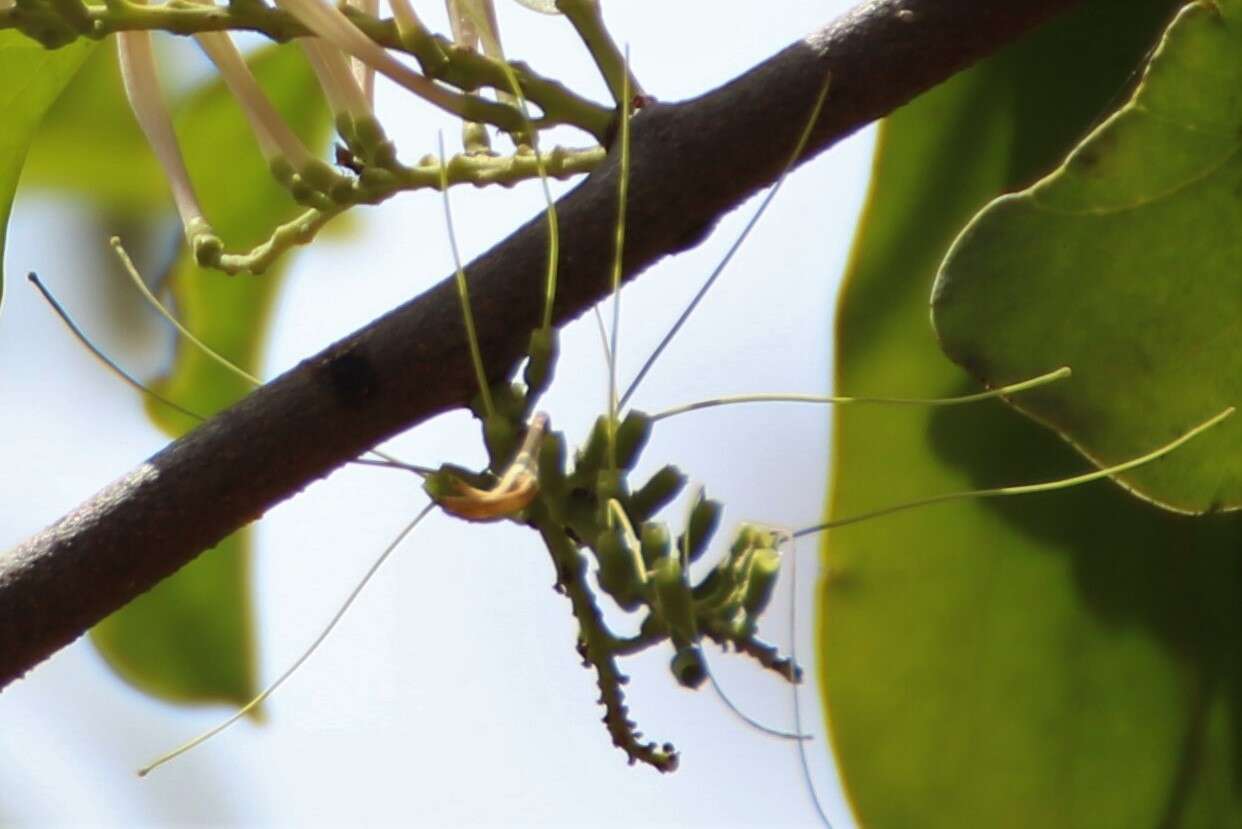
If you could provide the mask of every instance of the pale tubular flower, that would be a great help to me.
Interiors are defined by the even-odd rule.
[[[466,49],[477,51],[480,38],[480,34],[474,20],[474,16],[464,6],[462,0],[446,0],[446,7],[455,44]],[[477,5],[473,10],[477,12]]]
[[[505,57],[499,38],[499,32],[493,0],[446,0],[446,4],[454,39],[457,45],[476,51],[481,41],[484,54],[493,60],[504,61]],[[517,102],[511,93],[501,90],[498,94],[498,99],[515,106]]]
[[[561,13],[557,7],[555,0],[516,0],[517,3],[531,10],[546,14],[553,15]]]
[[[504,61],[504,54],[500,43],[498,27],[493,0],[446,0],[447,6],[455,42],[467,48],[476,49],[481,41],[484,54],[495,60]]]
[[[351,61],[354,75],[366,98],[370,104],[374,106],[374,69],[360,59],[355,57]],[[372,17],[378,17],[379,7],[379,0],[348,0],[351,6],[356,8]]]
[[[373,41],[335,6],[324,0],[276,0],[277,5],[313,32],[347,53],[363,61],[408,90],[449,111],[455,111],[460,97],[443,89],[402,63]]]
[[[249,67],[229,35],[223,32],[211,32],[195,35],[197,42],[220,72],[222,78],[244,112],[265,158],[270,164],[283,158],[296,169],[302,170],[312,161],[312,157],[304,145],[273,106],[251,72]]]
[[[400,36],[404,39],[414,32],[425,31],[424,27],[413,8],[409,0],[388,0]]]
[[[156,77],[156,64],[149,31],[130,31],[117,33],[118,57],[124,87],[135,117],[159,161],[171,186],[175,204],[181,219],[187,240],[201,262],[212,255],[211,247],[218,253],[219,240],[214,238],[195,195],[173,128],[171,118]]]
[[[337,48],[316,37],[297,39],[329,100],[334,115],[347,115],[355,121],[373,114],[367,98],[351,73],[347,61]]]

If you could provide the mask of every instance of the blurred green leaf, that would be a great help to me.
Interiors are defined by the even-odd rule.
[[[1187,5],[1168,32],[1133,99],[1073,151],[1064,165],[1025,191],[996,200],[972,221],[953,247],[937,281],[933,308],[936,327],[948,356],[991,386],[1068,363],[1075,377],[1014,401],[1020,409],[1055,429],[1103,467],[1149,451],[1242,398],[1242,200],[1242,0]],[[1124,473],[1120,480],[1143,497],[1184,512],[1242,508],[1242,418],[1235,418],[1162,461]]]
[[[862,824],[871,827],[1213,827],[1242,825],[1242,524],[1234,517],[1185,518],[1156,509],[1104,480],[1072,491],[1017,498],[953,503],[910,511],[832,532],[826,543],[819,647],[827,713],[845,786]],[[844,394],[950,395],[979,387],[943,356],[928,321],[927,304],[934,273],[954,236],[977,210],[1004,189],[1023,186],[1057,163],[1099,117],[1122,103],[1136,68],[1176,3],[1096,1],[906,106],[882,127],[871,196],[841,299],[837,343],[837,389]],[[1057,478],[1089,466],[1058,437],[999,402],[933,411],[843,407],[835,420],[831,516],[840,517],[924,495]]]
[[[43,120],[23,172],[23,185],[67,190],[90,200],[107,210],[123,214],[149,216],[167,209],[170,189],[129,108],[122,84],[114,45],[110,40],[106,46],[95,51]]]
[[[51,52],[16,31],[0,31],[0,111],[3,115],[3,125],[0,129],[0,298],[3,294],[3,253],[9,215],[29,144],[42,118],[94,48],[94,44],[82,41]]]
[[[248,576],[249,534],[243,530],[96,627],[93,638],[103,654],[127,679],[148,692],[177,700],[247,702],[257,690]],[[220,83],[213,83],[181,105],[176,129],[206,216],[233,250],[260,242],[277,223],[289,219],[300,210],[273,180],[235,103]],[[197,268],[183,249],[162,283],[170,286],[181,321],[209,345],[251,373],[257,373],[259,352],[280,278],[279,267],[261,277],[230,277]],[[275,104],[310,147],[323,147],[328,134],[329,116],[311,71],[295,47],[262,49],[251,65]],[[202,414],[211,414],[245,396],[251,387],[185,343],[179,343],[171,373],[157,384],[161,393]],[[147,399],[148,413],[163,429],[176,436],[198,425]]]
[[[208,220],[230,250],[245,250],[266,239],[274,227],[304,211],[273,178],[231,96],[220,84],[214,84],[184,107],[176,123],[186,162]],[[277,271],[254,277],[229,276],[195,267],[188,251],[182,250],[177,261],[158,283],[170,287],[181,322],[214,349],[252,374],[258,373],[258,359],[273,300],[282,275]],[[253,70],[293,130],[313,149],[326,146],[331,117],[310,68],[296,47],[265,48],[252,62]],[[179,342],[172,371],[160,383],[160,391],[197,412],[210,415],[250,393],[251,385],[226,370],[188,343]],[[179,434],[196,425],[148,398],[147,405],[153,419],[171,433]]]
[[[255,695],[253,623],[249,597],[249,532],[244,530],[229,537],[211,551],[197,558],[167,581],[139,597],[92,629],[92,642],[122,678],[151,695],[179,702],[246,702]]]

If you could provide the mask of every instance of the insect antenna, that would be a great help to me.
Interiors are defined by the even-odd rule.
[[[723,689],[706,659],[704,659],[704,665],[710,684],[717,696],[730,712],[747,725],[756,730],[777,738],[802,741],[807,740],[814,740],[813,735],[799,731],[787,731],[766,725],[740,709]]]
[[[798,592],[796,534],[787,531],[781,531],[778,541],[778,547],[781,540],[788,541],[791,550],[790,583],[789,641],[790,657],[797,665],[797,618],[796,613]],[[798,739],[797,746],[799,761],[805,786],[820,820],[827,829],[832,829],[832,824],[826,813],[815,786],[804,740]],[[793,708],[795,732],[799,734],[804,733],[803,728],[799,683],[790,683]]]
[[[399,545],[436,506],[433,502],[426,505],[400,532],[375,560],[320,633],[296,660],[258,695],[228,718],[216,726],[158,758],[137,772],[139,777],[144,777],[157,768],[195,748],[228,728],[268,698],[305,663],[326,639],[345,615],[366,586]]]
[[[145,385],[130,374],[109,357],[89,339],[47,287],[43,283],[35,272],[30,272],[27,277],[49,305],[78,341],[110,371],[140,393],[148,395],[162,404],[186,416],[199,421],[204,420],[202,416],[178,404]]]
[[[137,391],[191,419],[200,422],[207,421],[207,417],[174,401],[137,379],[96,346],[76,323],[50,290],[34,272],[29,272],[28,279],[73,335],[105,368]],[[377,450],[371,450],[369,454],[376,455],[375,459],[355,458],[346,462],[353,465],[374,466],[404,470],[424,477],[434,471],[429,468],[407,463]],[[180,324],[150,293],[135,272],[131,271],[143,289],[144,296],[193,343],[211,354],[235,373],[252,380],[246,373],[209,349],[183,328]],[[117,249],[124,255],[117,240]],[[128,257],[124,257],[123,262],[128,261]]]
[[[495,407],[492,399],[490,387],[482,360],[469,293],[469,289],[456,238],[449,193],[448,176],[443,134],[442,130],[438,135],[438,143],[440,166],[440,183],[447,233],[455,267],[455,280],[472,363],[486,415],[490,418],[495,415]]]
[[[601,342],[602,350],[605,360],[607,373],[610,377],[614,375],[615,371],[614,366],[614,357],[607,328],[598,304],[592,308]]]
[[[631,139],[629,74],[630,54],[628,44],[625,50],[624,70],[621,82],[622,90],[620,101],[620,143],[619,176],[617,199],[617,219],[615,227],[614,250],[611,279],[612,315],[608,353],[609,357],[609,438],[610,468],[616,470],[616,427],[619,410],[622,404],[618,397],[617,370],[622,276],[630,167],[630,145]]]
[[[256,388],[263,385],[262,381],[213,349],[195,335],[162,304],[146,284],[118,237],[113,236],[110,243],[130,281],[148,303],[186,339],[205,355],[226,370]],[[421,476],[425,476],[433,471],[427,468],[409,464],[381,450],[373,449],[367,452],[378,460],[356,459],[354,464],[396,468],[411,471]]]
[[[802,132],[789,158],[777,179],[743,229],[686,307],[646,360],[620,399],[620,406],[624,407],[655,363],[706,295],[746,240],[781,188],[788,175],[802,155],[818,120],[827,96],[832,76],[827,75]]]
[[[1021,495],[1055,491],[1106,478],[1154,461],[1166,455],[1234,414],[1234,407],[1228,407],[1205,421],[1193,427],[1172,441],[1145,454],[1109,467],[1053,481],[947,493],[900,503],[791,531],[787,529],[774,529],[778,546],[787,542],[790,548],[790,581],[792,597],[789,618],[790,659],[797,664],[797,575],[798,559],[795,540],[825,531],[915,508],[955,500]],[[791,691],[794,713],[794,736],[798,744],[799,760],[807,791],[824,826],[832,827],[815,786],[804,742],[799,736],[805,734],[802,715],[800,690],[794,682]],[[950,399],[954,403],[995,396],[1000,390]],[[1032,383],[1045,382],[1058,371],[1024,383],[1027,389]],[[901,399],[897,402],[928,402]]]
[[[801,740],[812,739],[811,735],[799,731],[791,732],[766,725],[741,710],[724,690],[711,668],[704,653],[702,662],[704,670],[713,690],[719,699],[734,716],[753,729],[777,738]],[[692,524],[695,507],[705,499],[705,489],[700,485],[695,487],[689,499],[684,525],[688,527]],[[683,571],[688,572],[690,564],[690,532],[684,532],[677,547]]]
[[[1039,387],[1072,376],[1070,367],[1064,366],[1053,371],[1016,383],[981,392],[946,398],[919,398],[813,395],[805,394],[763,393],[714,398],[669,408],[651,416],[652,422],[699,410],[748,403],[798,403],[843,405],[848,404],[914,405],[935,407],[967,404],[994,398],[1003,397]]]
[[[1234,414],[1236,408],[1231,406],[1193,427],[1174,440],[1143,455],[1111,466],[1075,476],[1038,483],[944,493],[891,505],[862,513],[809,526],[795,531],[791,534],[794,539],[918,507],[958,500],[1022,495],[1061,490],[1113,476],[1153,461],[1171,452]]]

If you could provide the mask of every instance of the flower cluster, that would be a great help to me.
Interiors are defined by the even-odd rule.
[[[126,93],[138,123],[166,173],[187,240],[199,265],[235,272],[260,272],[283,247],[308,240],[326,220],[355,204],[380,202],[399,190],[427,186],[434,160],[411,167],[403,166],[374,111],[374,76],[378,72],[416,96],[462,119],[466,156],[452,159],[458,176],[435,170],[434,181],[473,180],[476,184],[512,180],[537,168],[539,175],[568,175],[588,169],[602,157],[602,150],[556,151],[544,157],[535,151],[537,130],[558,122],[555,112],[561,106],[598,123],[588,104],[553,82],[543,81],[523,66],[506,64],[492,0],[446,0],[453,37],[451,42],[430,35],[408,0],[389,0],[392,21],[379,20],[379,0],[344,0],[341,7],[328,0],[274,0],[275,9],[255,0],[249,12],[288,22],[329,104],[342,145],[343,170],[313,155],[272,105],[227,31],[197,18],[189,29],[237,101],[275,178],[310,212],[274,232],[270,242],[248,255],[226,254],[201,207],[177,143],[170,114],[159,85],[157,63],[150,26],[116,25],[117,50]],[[239,5],[217,6],[210,0],[194,0],[180,6],[145,6],[128,1],[125,9],[185,15],[209,12],[238,13]],[[599,22],[598,0],[518,0],[536,11],[558,13],[560,4],[589,7],[585,20]],[[485,124],[498,127],[512,135],[519,152],[510,159],[497,159],[492,153]],[[489,74],[496,101],[473,92],[478,83],[462,83],[450,67]],[[95,33],[113,25],[106,16],[117,9],[86,6]],[[525,108],[528,94],[540,105],[541,119],[533,123]],[[421,72],[401,60],[394,51],[407,51],[419,58]],[[435,63],[425,58],[427,44],[443,58],[434,79]],[[470,164],[470,157],[485,157],[494,163]],[[1,14],[15,0],[0,0]]]

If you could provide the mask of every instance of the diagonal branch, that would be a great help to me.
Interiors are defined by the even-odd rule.
[[[0,688],[109,614],[268,509],[382,440],[467,401],[475,389],[455,291],[450,278],[306,361],[152,457],[52,526],[0,557]],[[778,175],[829,70],[833,89],[809,144],[808,158],[1081,0],[873,0],[713,92],[684,104],[648,106],[634,120],[624,276],[631,279],[661,258],[696,245],[721,216]],[[492,378],[503,378],[522,357],[531,330],[539,324],[547,229],[540,214],[467,267],[484,360]],[[555,312],[558,325],[578,315],[608,292],[617,172],[614,157],[558,203],[561,226],[561,287]]]

